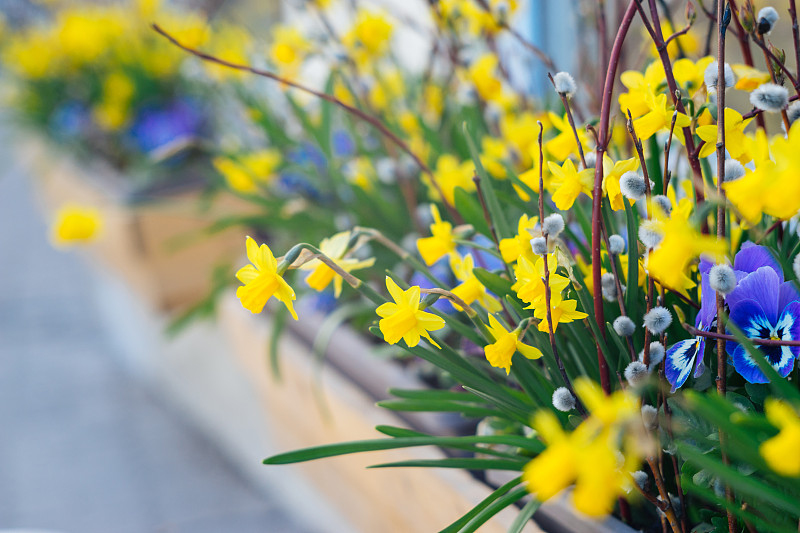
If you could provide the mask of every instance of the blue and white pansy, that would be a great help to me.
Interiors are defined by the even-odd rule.
[[[694,369],[694,378],[701,376],[705,370],[703,355],[705,351],[705,338],[700,335],[692,339],[683,340],[670,347],[666,354],[665,363],[665,375],[672,387],[672,393],[684,384]],[[708,331],[716,326],[715,292],[711,289],[708,277],[708,273],[714,264],[704,260],[699,265],[701,276],[701,308],[695,320],[695,327],[699,330]]]
[[[733,268],[737,278],[737,287],[724,299],[729,308],[730,320],[752,338],[800,340],[800,296],[790,282],[783,282],[783,272],[779,264],[765,247],[746,242],[735,256]],[[703,355],[705,348],[705,338],[699,336],[674,344],[666,353],[665,374],[672,387],[673,392],[684,384],[694,369],[694,377],[699,377],[704,372]],[[716,293],[710,286],[708,274],[713,264],[704,260],[698,265],[701,276],[701,308],[694,323],[697,329],[708,331],[716,328]],[[726,344],[726,350],[736,371],[751,383],[762,383],[768,381],[755,362],[738,343],[731,341]],[[782,377],[788,375],[800,351],[800,347],[774,347],[760,346],[760,350]]]
[[[750,338],[781,340],[800,340],[800,296],[791,282],[783,282],[782,273],[764,265],[740,280],[735,291],[728,296],[727,301],[730,311],[730,321],[737,326]],[[736,371],[751,383],[767,383],[768,379],[742,345],[734,341],[728,341],[726,347]],[[761,352],[781,377],[786,377],[794,367],[795,360],[800,352],[800,346],[770,346],[760,345],[756,348]]]

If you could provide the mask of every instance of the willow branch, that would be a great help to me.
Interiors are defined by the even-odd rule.
[[[455,209],[447,200],[431,169],[412,151],[406,142],[401,139],[377,118],[330,95],[310,88],[266,70],[256,68],[249,65],[235,63],[216,57],[183,44],[156,24],[152,24],[153,29],[177,47],[205,61],[236,70],[247,72],[276,81],[336,105],[357,118],[371,125],[400,149],[412,158],[422,171],[428,175],[434,187],[440,195],[445,206],[455,218],[460,219]]]

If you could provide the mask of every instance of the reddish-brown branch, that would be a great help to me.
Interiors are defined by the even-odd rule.
[[[602,244],[601,229],[602,205],[603,157],[609,141],[610,119],[613,89],[615,78],[623,43],[629,30],[636,12],[637,0],[630,0],[617,33],[611,52],[605,79],[599,130],[599,140],[597,144],[595,174],[593,192],[592,223],[591,227],[592,239],[592,262],[594,313],[602,337],[605,338],[605,324],[601,286],[601,252]],[[598,357],[598,364],[602,389],[608,394],[611,389],[609,368],[599,343],[597,347]]]
[[[663,36],[655,0],[649,0],[650,13],[652,18],[652,24],[643,8],[637,1],[636,6],[646,29],[654,42],[664,69],[670,96],[677,111],[685,115],[686,110],[679,96],[678,87],[674,77],[671,62]],[[704,202],[703,182],[702,171],[699,158],[695,156],[695,145],[690,125],[682,129],[684,137],[684,141],[690,166],[694,175],[695,192],[698,204]]]
[[[312,95],[340,107],[357,118],[371,125],[400,149],[411,157],[424,173],[428,175],[432,183],[440,195],[445,206],[457,221],[462,219],[453,206],[448,202],[432,171],[410,148],[406,143],[395,134],[377,118],[330,95],[307,87],[296,82],[277,75],[271,72],[253,67],[249,65],[235,63],[216,57],[183,44],[156,24],[152,24],[153,29],[177,47],[205,61],[236,70],[247,72],[276,81]]]
[[[754,63],[748,35],[741,23],[739,16],[739,11],[735,0],[729,0],[729,5],[731,6],[733,23],[736,27],[736,35],[742,52],[742,56],[745,64],[750,67],[754,67]],[[766,124],[763,115],[759,114],[756,118],[758,128],[766,130]]]

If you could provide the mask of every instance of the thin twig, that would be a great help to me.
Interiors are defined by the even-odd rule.
[[[247,72],[273,80],[307,93],[338,106],[359,119],[366,122],[372,126],[404,152],[410,156],[423,172],[427,174],[435,188],[441,197],[445,206],[457,220],[461,219],[454,207],[447,200],[431,169],[414,153],[406,143],[395,134],[377,118],[330,95],[307,87],[296,82],[267,71],[247,65],[230,62],[190,47],[183,44],[156,24],[151,24],[154,30],[179,48],[203,60],[233,69]]]

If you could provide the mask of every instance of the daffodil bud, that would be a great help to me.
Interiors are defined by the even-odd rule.
[[[641,412],[643,423],[646,429],[650,431],[656,430],[659,424],[658,417],[658,411],[655,407],[646,404],[641,407]]]
[[[663,344],[659,341],[655,341],[650,343],[649,357],[649,370],[651,371],[659,364],[663,361],[665,354],[665,349]],[[643,356],[643,350],[640,354],[640,360]]]
[[[788,91],[785,87],[772,83],[765,83],[750,93],[750,101],[752,105],[758,109],[768,112],[779,112],[788,105]]]
[[[636,327],[634,321],[627,316],[623,315],[616,318],[613,323],[613,328],[616,333],[621,337],[628,337],[632,335],[635,331]]]
[[[657,205],[665,215],[670,216],[672,209],[672,204],[668,197],[664,195],[656,195],[651,198],[655,205]]]
[[[632,476],[634,481],[639,487],[642,491],[646,491],[648,487],[649,481],[649,477],[647,473],[641,470],[636,470],[638,471],[633,472]]]
[[[639,240],[649,249],[654,249],[660,244],[664,236],[656,221],[652,220],[646,220],[640,225],[638,233]]]
[[[628,171],[621,176],[620,181],[620,189],[623,195],[632,200],[638,200],[644,197],[646,193],[646,185],[644,180],[641,175],[634,171]]]
[[[709,272],[709,282],[712,289],[717,292],[723,295],[728,295],[735,289],[737,282],[736,276],[732,268],[726,264],[719,264],[712,267]]]
[[[778,12],[773,7],[769,6],[761,9],[758,13],[756,19],[758,21],[757,32],[761,35],[766,35],[770,34],[779,18]]]
[[[616,234],[609,236],[609,241],[608,252],[613,255],[623,254],[625,250],[625,243],[624,239],[619,235]]]
[[[554,213],[544,218],[542,225],[542,234],[551,237],[556,237],[564,230],[565,224],[562,215],[558,213]]]
[[[586,164],[586,168],[594,168],[596,167],[597,157],[596,152],[589,151],[591,152],[586,153],[584,157],[585,162]]]
[[[708,91],[716,91],[718,80],[718,61],[712,61],[704,71],[704,80]],[[727,62],[724,66],[725,89],[732,88],[735,84],[735,76],[731,67]]]
[[[624,375],[626,380],[631,387],[636,388],[645,383],[649,376],[648,368],[642,363],[638,361],[633,361],[625,368]]]
[[[619,295],[617,290],[616,283],[613,273],[604,273],[601,278],[601,291],[602,295],[607,301],[611,302],[616,301]]]
[[[795,101],[790,104],[786,110],[787,114],[787,117],[791,126],[800,116],[800,101]]]
[[[536,237],[531,240],[531,246],[534,254],[539,255],[545,255],[547,252],[547,243],[545,237]]]
[[[724,176],[723,181],[728,182],[736,180],[742,178],[745,174],[745,170],[743,165],[737,160],[733,159],[725,160],[724,167]]]
[[[665,307],[657,306],[644,315],[644,326],[652,333],[658,335],[664,332],[670,325],[672,321],[671,313]]]
[[[577,90],[577,86],[573,77],[568,72],[558,72],[553,78],[553,82],[557,93],[565,95],[567,98],[571,98]]]
[[[576,405],[576,400],[575,398],[566,387],[559,387],[554,392],[552,398],[553,406],[558,410],[564,412],[568,412],[574,409]]]

